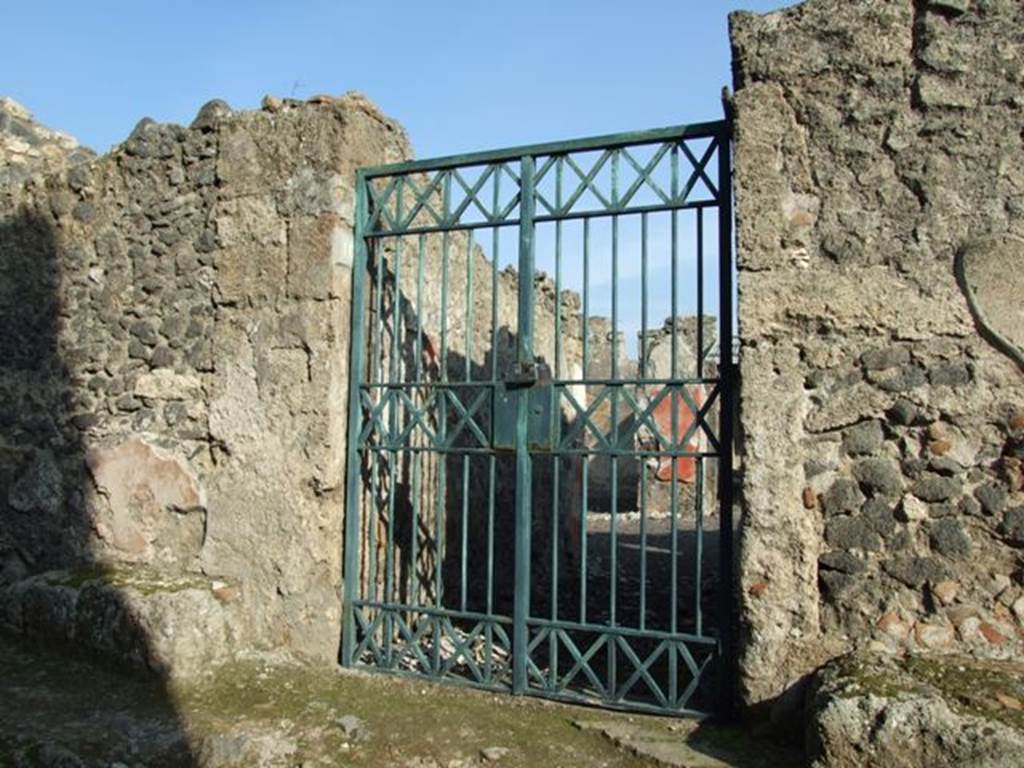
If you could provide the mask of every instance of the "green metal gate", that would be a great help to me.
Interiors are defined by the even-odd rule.
[[[734,407],[732,218],[729,124],[723,121],[360,169],[357,179],[342,663],[488,688],[660,713],[706,713],[727,703],[731,654],[732,430]]]

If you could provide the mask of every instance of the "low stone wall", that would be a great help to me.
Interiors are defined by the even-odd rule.
[[[1018,32],[1024,22],[1021,4],[1007,0],[926,2],[814,0],[767,16],[731,16],[735,80],[737,226],[742,347],[741,450],[744,469],[740,569],[744,649],[741,661],[742,696],[750,704],[770,701],[823,661],[854,646],[967,651],[983,656],[1019,656],[1024,638],[1023,540],[1024,382],[1020,353],[1024,260],[1020,237],[1024,179],[1020,115],[1024,54]]]

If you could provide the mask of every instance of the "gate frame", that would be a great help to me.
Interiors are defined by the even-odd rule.
[[[354,247],[352,294],[346,475],[341,664],[346,667],[356,666],[354,602],[359,581],[361,468],[359,440],[363,424],[360,389],[364,382],[366,302],[366,277],[368,264],[369,212],[366,184],[374,177],[446,170],[487,163],[520,161],[519,264],[517,360],[520,366],[533,364],[534,235],[535,225],[534,169],[536,156],[622,148],[661,141],[683,141],[688,138],[710,137],[717,141],[719,350],[718,384],[720,403],[718,474],[719,535],[717,644],[718,648],[715,715],[724,721],[736,718],[737,662],[734,539],[734,425],[736,417],[739,367],[734,359],[734,290],[736,283],[733,235],[733,121],[727,100],[726,117],[722,120],[545,143],[357,168],[353,231]],[[530,592],[531,457],[527,439],[527,398],[519,396],[516,411],[516,542],[513,630],[513,695],[528,694],[527,653]]]

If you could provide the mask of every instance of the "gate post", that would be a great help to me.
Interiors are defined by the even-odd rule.
[[[368,215],[366,192],[366,179],[361,168],[357,173],[354,218],[354,256],[352,269],[353,291],[350,333],[349,395],[345,510],[344,514],[345,526],[343,570],[343,616],[341,662],[346,667],[353,666],[356,628],[354,602],[356,598],[359,566],[360,524],[362,517],[360,506],[360,484],[355,481],[361,471],[358,444],[361,428],[360,388],[363,382],[365,303],[365,277],[368,259],[365,232]]]
[[[530,608],[530,579],[532,490],[531,461],[527,437],[530,388],[517,389],[516,454],[515,578],[513,629],[513,694],[524,694],[527,687],[528,635],[527,620]],[[521,158],[518,309],[517,362],[520,371],[533,364],[533,320],[534,300],[533,293],[534,271],[535,161],[532,156],[526,155]]]
[[[719,378],[721,391],[720,460],[718,486],[720,511],[719,542],[719,632],[720,651],[718,677],[717,712],[724,721],[734,719],[736,689],[735,668],[737,656],[734,609],[735,603],[735,566],[733,552],[733,436],[736,413],[736,388],[738,371],[733,359],[733,287],[732,180],[731,145],[732,123],[728,112],[718,134],[719,252],[719,314],[721,318]]]

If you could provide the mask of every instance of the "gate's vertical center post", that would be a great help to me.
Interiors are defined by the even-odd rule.
[[[527,689],[528,634],[527,625],[530,601],[531,494],[532,490],[531,461],[527,437],[530,389],[517,389],[516,452],[516,476],[515,579],[513,641],[514,654],[513,673],[513,693],[524,694]],[[518,317],[517,361],[520,371],[526,371],[533,363],[534,266],[535,162],[532,156],[526,155],[521,158],[520,187]]]

